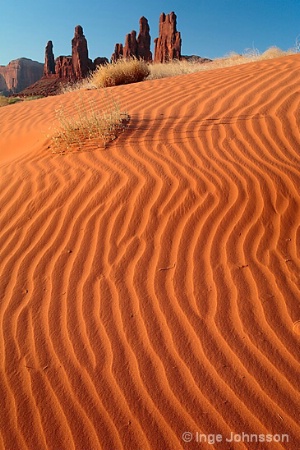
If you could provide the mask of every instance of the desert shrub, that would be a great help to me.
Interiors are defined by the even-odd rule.
[[[120,85],[138,82],[142,81],[148,76],[150,72],[149,67],[145,61],[134,58],[128,59],[120,59],[115,62],[104,65],[98,66],[98,67],[91,77],[91,83],[98,88],[102,87],[106,87]]]
[[[157,79],[167,77],[171,77],[179,75],[188,74],[194,73],[199,71],[204,70],[204,67],[209,66],[210,62],[204,63],[200,63],[196,61],[176,60],[172,60],[165,63],[154,63],[149,66],[150,70],[150,75],[149,73],[148,79]]]
[[[285,56],[289,54],[291,54],[291,50],[286,52],[275,46],[273,46],[266,50],[260,57],[260,59],[270,59]]]
[[[259,58],[260,56],[260,51],[256,48],[253,46],[249,48],[246,48],[243,52],[242,56],[250,60],[255,60]]]
[[[287,51],[283,51],[276,47],[271,47],[262,54],[255,48],[249,48],[244,50],[243,54],[239,54],[235,52],[231,52],[221,58],[217,58],[210,62],[200,63],[196,61],[182,61],[174,60],[167,63],[155,63],[150,65],[150,74],[147,79],[155,79],[167,77],[204,71],[217,69],[220,68],[230,67],[242,64],[289,55],[296,53],[295,48]]]
[[[71,82],[64,84],[61,85],[61,94],[63,94],[80,90],[91,90],[96,89],[96,87],[93,83],[91,74],[85,78],[74,82]]]
[[[1,107],[14,104],[21,101],[23,100],[19,97],[6,97],[2,95],[0,95],[0,107]]]
[[[35,100],[41,98],[43,97],[41,96],[37,96],[19,97],[6,97],[2,95],[0,95],[0,107],[14,104],[19,102]]]
[[[72,112],[68,112],[61,104],[56,111],[56,115],[59,126],[51,135],[51,147],[53,153],[65,153],[68,151],[82,149],[86,141],[92,141],[93,147],[106,147],[107,143],[115,139],[126,127],[129,121],[129,115],[124,111],[122,112],[118,103],[113,97],[103,93],[102,97],[99,101],[91,100],[86,97],[81,97],[79,101],[74,104],[74,108]],[[101,103],[101,108],[97,105]]]

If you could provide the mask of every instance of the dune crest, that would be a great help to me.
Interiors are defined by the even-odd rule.
[[[294,450],[300,446],[299,405],[299,363],[300,315],[299,291],[300,197],[300,126],[299,55],[235,67],[111,88],[131,117],[130,127],[104,150],[92,149],[64,155],[51,154],[47,135],[56,122],[55,109],[59,100],[70,112],[79,92],[0,108],[0,301],[1,408],[0,413],[1,432],[0,447],[4,449],[98,450],[172,450],[199,448],[196,433],[220,435],[224,438],[221,444],[202,443],[201,448]],[[227,443],[231,433],[288,436],[289,441]],[[89,91],[86,97],[97,101],[97,92]]]

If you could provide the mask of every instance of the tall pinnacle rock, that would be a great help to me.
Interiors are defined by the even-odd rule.
[[[152,61],[152,54],[150,50],[151,39],[150,34],[150,29],[148,21],[145,17],[141,17],[139,22],[140,26],[138,38],[135,30],[131,31],[131,33],[127,34],[125,38],[125,43],[124,47],[120,44],[116,44],[114,52],[111,58],[113,62],[121,58],[130,59],[128,58],[134,57],[148,61]]]
[[[138,51],[138,56],[140,59],[144,59],[146,61],[152,61],[152,54],[150,50],[151,41],[150,32],[150,28],[148,22],[148,21],[145,17],[141,17],[139,22],[140,26],[139,34],[137,39]]]
[[[163,12],[160,16],[159,25],[159,37],[155,39],[155,51],[154,62],[158,62],[163,63],[173,59],[181,59],[181,37],[180,32],[177,31],[177,18],[176,13],[172,12],[166,15]]]
[[[136,37],[136,31],[133,30],[132,32],[126,35],[125,40],[125,44],[123,50],[123,57],[125,58],[138,57],[138,45]]]
[[[87,41],[83,33],[83,28],[79,25],[75,27],[75,34],[72,40],[72,60],[73,68],[75,79],[80,79],[86,77],[88,73],[89,69],[89,63],[88,52]]]
[[[55,74],[55,63],[53,51],[53,45],[52,41],[48,41],[48,42],[45,49],[45,54],[44,73],[43,71],[44,76],[48,76],[54,74]]]

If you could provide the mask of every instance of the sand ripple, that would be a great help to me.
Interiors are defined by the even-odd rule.
[[[214,446],[203,443],[201,448],[239,449],[297,449],[300,445],[299,406],[299,360],[300,318],[299,288],[300,208],[300,128],[299,55],[168,79],[152,81],[110,89],[132,116],[129,129],[105,150],[89,150],[62,156],[51,153],[47,133],[55,118],[56,97],[6,107],[0,110],[0,251],[0,340],[1,448],[8,450],[97,450],[159,450],[196,449],[195,433],[224,435],[223,442]],[[289,443],[225,443],[230,433],[289,434]],[[76,92],[58,98],[67,108],[72,108]],[[193,443],[183,443],[182,434],[187,431],[194,432]],[[87,97],[98,101],[96,92],[87,92]]]

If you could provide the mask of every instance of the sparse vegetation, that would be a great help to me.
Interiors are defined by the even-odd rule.
[[[40,99],[45,97],[41,95],[34,95],[32,96],[27,96],[22,98],[23,101],[30,101]]]
[[[20,102],[25,101],[29,101],[41,98],[41,96],[22,97],[6,97],[2,95],[0,95],[0,107],[1,107],[14,104]]]
[[[204,63],[200,63],[196,61],[181,61],[175,60],[162,64],[163,63],[149,65],[150,71],[149,79],[155,79],[193,73],[238,65],[256,61],[275,58],[290,55],[296,53],[296,49],[292,49],[287,51],[283,51],[276,47],[272,47],[261,54],[257,49],[253,48],[246,49],[243,54],[239,54],[232,52],[221,58],[218,58],[210,62]]]
[[[91,77],[91,83],[97,88],[121,85],[143,81],[150,73],[149,65],[145,61],[134,58],[128,59],[121,59],[115,62],[109,64],[98,66],[98,67]]]
[[[268,48],[263,54],[259,55],[261,60],[266,59],[270,59],[285,56],[295,53],[294,49],[288,51],[284,51],[279,48],[275,46]]]
[[[96,147],[106,147],[107,143],[115,139],[126,127],[129,121],[129,115],[125,112],[121,110],[119,104],[110,96],[102,91],[103,96],[96,102],[83,97],[80,100],[75,106],[75,111],[70,114],[61,106],[56,111],[59,127],[52,135],[52,149],[53,153],[64,153],[72,151],[78,151],[78,149],[82,149],[84,144],[88,141]],[[101,108],[98,106],[101,102]]]
[[[177,60],[173,60],[166,63],[154,63],[149,65],[150,73],[147,79],[157,79],[161,78],[177,76],[178,75],[189,74],[201,71],[202,70],[208,70],[212,62],[202,63],[191,61],[181,60],[183,61]]]
[[[61,86],[61,94],[63,94],[80,90],[89,90],[96,89],[96,87],[92,80],[92,75],[89,75],[89,76],[81,80],[74,82],[70,82]]]
[[[1,107],[14,104],[18,102],[22,101],[22,99],[18,97],[6,97],[2,95],[0,95],[0,107]]]

